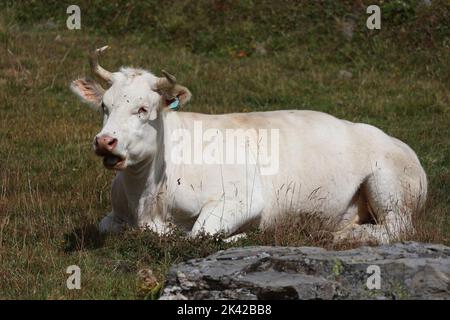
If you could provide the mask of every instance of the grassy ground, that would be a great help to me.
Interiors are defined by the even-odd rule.
[[[218,238],[206,237],[186,241],[177,233],[161,238],[149,232],[130,231],[118,236],[101,237],[94,226],[110,208],[109,191],[113,173],[106,171],[91,150],[91,140],[100,128],[101,118],[71,95],[67,85],[76,77],[88,74],[87,51],[90,47],[108,44],[112,47],[101,63],[113,71],[123,65],[139,66],[155,71],[165,68],[192,90],[194,98],[188,110],[209,113],[297,108],[324,111],[345,119],[373,124],[408,143],[417,153],[428,175],[430,187],[426,210],[415,219],[419,232],[414,239],[424,241],[450,243],[450,112],[449,99],[450,7],[446,1],[433,1],[433,6],[420,5],[421,1],[394,1],[382,3],[382,30],[369,32],[365,27],[365,1],[191,1],[180,0],[173,3],[149,1],[146,5],[134,0],[123,5],[108,1],[89,7],[89,1],[80,1],[82,12],[82,30],[70,31],[65,28],[66,5],[58,1],[41,3],[33,1],[4,2],[0,6],[0,298],[53,298],[58,299],[89,298],[149,298],[151,286],[137,274],[139,270],[151,269],[159,282],[163,282],[166,270],[174,261],[203,256],[228,246]],[[319,245],[330,247],[329,241],[307,225],[317,225],[304,220],[279,226],[263,233],[257,231],[236,245],[258,244],[281,245]],[[82,269],[82,290],[67,291],[65,269],[74,263]]]

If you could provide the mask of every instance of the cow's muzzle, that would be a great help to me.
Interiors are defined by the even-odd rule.
[[[124,168],[125,158],[115,152],[119,140],[108,135],[101,135],[94,138],[94,147],[95,153],[99,156],[103,157],[103,163],[106,168],[119,170]]]

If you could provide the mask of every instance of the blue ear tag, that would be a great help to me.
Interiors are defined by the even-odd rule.
[[[179,101],[178,97],[175,97],[175,99],[169,106],[169,108],[175,111],[177,111],[179,108]]]

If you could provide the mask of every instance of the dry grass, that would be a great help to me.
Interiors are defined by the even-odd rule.
[[[275,219],[272,224],[262,231],[256,231],[249,233],[248,239],[242,240],[243,244],[256,244],[272,246],[317,246],[325,248],[329,250],[343,250],[357,247],[364,244],[357,240],[349,239],[342,241],[334,241],[334,233],[338,230],[335,222],[331,219],[327,219],[314,214],[305,214],[301,215],[295,214],[286,214]],[[375,245],[375,242],[365,242],[364,245]]]
[[[262,20],[272,1],[258,7],[258,19],[245,16],[249,9],[233,10],[233,1],[221,1],[231,8],[224,23],[215,23],[217,16],[205,17],[206,31],[195,33],[196,23],[188,24],[189,14],[210,15],[207,1],[194,8],[180,2],[173,10],[189,9],[182,17],[183,32],[170,25],[173,21],[164,18],[158,26],[166,31],[165,37],[157,38],[156,31],[107,34],[104,28],[97,33],[91,30],[103,21],[93,21],[80,31],[68,31],[61,22],[50,28],[45,22],[49,15],[64,12],[56,1],[35,10],[7,9],[0,16],[0,298],[70,299],[83,298],[128,299],[150,297],[137,276],[138,270],[151,268],[160,284],[167,269],[172,263],[185,259],[203,256],[232,245],[318,245],[333,249],[327,224],[309,216],[293,220],[290,216],[264,232],[256,232],[234,244],[227,244],[215,237],[202,237],[188,241],[176,232],[166,237],[159,237],[150,232],[129,231],[122,235],[104,237],[99,235],[95,226],[110,208],[109,194],[112,172],[106,172],[91,150],[91,139],[100,127],[100,117],[76,100],[67,88],[71,80],[89,73],[86,52],[89,47],[108,44],[113,48],[101,62],[113,71],[122,65],[140,66],[155,71],[166,68],[193,92],[194,98],[188,110],[209,113],[295,108],[321,110],[349,120],[370,123],[403,140],[416,150],[427,173],[430,184],[426,208],[414,221],[417,231],[414,240],[450,243],[450,107],[448,53],[447,6],[433,1],[440,8],[429,9],[421,24],[406,17],[406,24],[390,22],[393,29],[376,34],[358,33],[352,41],[344,40],[336,25],[326,23],[335,16],[344,17],[354,1],[346,1],[342,6],[336,2],[298,7],[288,0],[291,12],[277,4],[269,21]],[[65,286],[65,269],[72,264],[80,265],[82,272],[82,291],[68,291]],[[267,54],[256,54],[251,42],[266,42]],[[339,78],[339,70],[350,70],[354,76],[349,79]],[[231,26],[231,21],[245,22],[245,28]],[[284,26],[281,33],[265,25]],[[223,37],[221,32],[233,38],[232,45]],[[287,20],[283,13],[293,14],[294,21]],[[235,54],[242,48],[247,54],[241,57]],[[116,21],[123,26],[127,22],[119,16]],[[33,12],[40,18],[32,19],[29,12]],[[265,40],[265,32],[273,36]],[[303,28],[295,23],[297,17]],[[249,39],[254,32],[257,39]],[[440,28],[431,28],[436,22]]]

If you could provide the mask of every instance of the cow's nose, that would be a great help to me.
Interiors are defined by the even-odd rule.
[[[100,153],[108,153],[113,151],[117,145],[118,140],[108,135],[102,135],[95,138],[95,147],[97,152]]]

